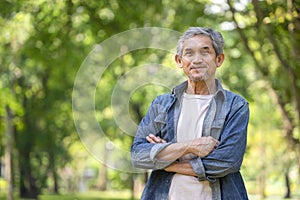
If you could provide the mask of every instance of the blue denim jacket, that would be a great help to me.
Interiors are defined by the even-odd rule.
[[[249,110],[247,101],[240,96],[229,91],[223,89],[218,80],[216,80],[217,90],[212,99],[203,123],[203,136],[212,136],[220,141],[219,146],[210,154],[203,158],[198,157],[189,161],[192,167],[198,176],[198,181],[209,180],[212,190],[213,200],[244,200],[248,199],[247,194],[242,177],[239,171],[242,163],[246,147],[247,133],[247,129],[249,117]],[[159,96],[153,101],[146,115],[142,120],[139,127],[131,149],[131,156],[133,165],[138,168],[151,169],[153,170],[148,180],[141,198],[145,200],[167,200],[170,186],[174,173],[162,170],[173,162],[160,160],[156,159],[156,155],[162,150],[169,145],[176,142],[177,123],[179,118],[183,93],[187,87],[187,82],[184,82],[173,89],[172,93]],[[153,144],[147,142],[146,137],[150,132],[160,137],[167,141],[167,143]]]

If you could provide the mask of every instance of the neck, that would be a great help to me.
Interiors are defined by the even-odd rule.
[[[200,81],[194,82],[190,80],[188,80],[188,86],[186,90],[186,93],[190,94],[207,95],[214,94],[216,91],[216,85],[214,80],[212,81]]]

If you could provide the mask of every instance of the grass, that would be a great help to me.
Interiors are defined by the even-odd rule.
[[[88,192],[81,193],[67,194],[56,195],[50,194],[39,195],[39,200],[131,200],[131,193],[127,191],[108,191],[104,192],[96,191],[90,191]],[[0,200],[6,200],[6,194],[4,193],[0,193]],[[30,200],[28,199],[14,198],[16,199],[14,200]],[[135,197],[136,200],[139,198]]]
[[[42,195],[40,196],[40,200],[84,200],[127,200],[131,199],[131,195],[130,192],[124,191],[117,191],[111,192],[113,191],[101,192],[95,191],[91,191],[89,192],[81,193],[70,195],[72,194],[62,195]]]
[[[39,196],[39,200],[130,200],[131,198],[131,193],[128,191],[108,191],[104,192],[96,191],[91,191],[83,193],[67,194],[56,195],[46,194]],[[279,196],[268,196],[265,200],[287,200]],[[249,199],[252,200],[262,200],[255,195],[249,195]],[[296,193],[298,194],[295,194],[294,198],[290,199],[289,200],[300,200],[300,194]],[[0,200],[6,200],[6,194],[4,193],[0,193]],[[15,198],[15,200],[24,200],[26,199]],[[137,200],[139,199],[136,195],[135,199]]]
[[[285,198],[284,198],[281,196],[268,196],[264,199],[263,200],[300,200],[300,196],[294,196],[294,197],[289,199]],[[261,200],[263,199],[261,199],[256,195],[249,195],[249,200]]]

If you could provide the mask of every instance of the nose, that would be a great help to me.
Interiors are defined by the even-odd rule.
[[[202,58],[201,54],[197,53],[198,54],[195,54],[193,59],[192,62],[194,64],[198,64],[203,62],[203,56]]]

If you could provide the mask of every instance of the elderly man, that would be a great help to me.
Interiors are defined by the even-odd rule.
[[[239,170],[242,162],[246,147],[247,130],[249,115],[248,101],[238,95],[223,89],[220,83],[215,77],[215,72],[222,64],[225,58],[223,52],[224,40],[220,33],[210,28],[190,27],[181,37],[178,42],[175,58],[178,67],[182,69],[187,77],[186,81],[175,87],[171,93],[158,96],[152,103],[146,115],[140,124],[131,149],[132,161],[135,167],[153,170],[145,187],[141,199],[162,200],[166,199],[173,200],[189,199],[208,200],[243,200],[248,199],[243,180]]]

